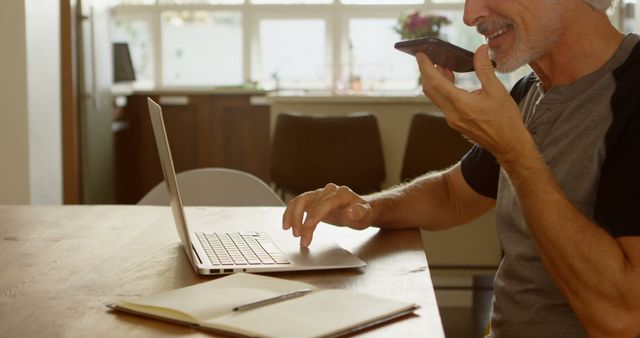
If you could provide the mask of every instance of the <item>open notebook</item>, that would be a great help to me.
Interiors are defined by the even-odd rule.
[[[412,313],[418,308],[417,304],[392,300],[348,290],[334,289],[320,289],[306,283],[244,273],[239,273],[192,286],[137,298],[121,299],[107,306],[113,309],[162,320],[184,324],[201,329],[252,337],[336,337]],[[237,307],[289,293],[307,289],[311,291],[299,297],[291,298],[245,310],[235,311]]]

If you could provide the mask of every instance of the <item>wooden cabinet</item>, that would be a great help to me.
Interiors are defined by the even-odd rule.
[[[268,182],[269,154],[269,106],[251,104],[251,94],[206,94],[186,95],[179,93],[164,93],[160,95],[135,94],[128,97],[128,102],[117,122],[122,126],[114,135],[115,151],[116,203],[135,203],[148,191],[163,179],[162,173],[147,108],[146,97],[150,97],[162,105],[164,118],[176,172],[205,167],[222,167],[242,170],[255,175]]]

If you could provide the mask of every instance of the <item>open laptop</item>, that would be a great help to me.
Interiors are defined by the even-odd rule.
[[[284,232],[278,224],[265,224],[255,230],[237,224],[233,217],[226,219],[219,224],[211,224],[206,227],[213,231],[199,232],[190,230],[183,207],[162,115],[162,107],[147,97],[148,107],[160,160],[170,197],[170,203],[176,226],[182,245],[196,272],[203,275],[224,274],[238,272],[264,272],[351,268],[363,266],[367,264],[318,232],[314,236],[314,244],[309,248],[300,248],[297,240]],[[224,193],[212,191],[210,193]]]

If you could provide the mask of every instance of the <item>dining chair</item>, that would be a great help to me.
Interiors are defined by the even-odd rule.
[[[463,155],[471,148],[472,144],[467,140],[457,131],[449,127],[444,117],[433,114],[421,112],[414,115],[410,125],[400,177],[401,181],[405,181],[410,180],[423,174],[430,171],[445,169],[460,160]]]
[[[276,189],[283,197],[287,194],[297,194],[322,187],[331,182],[340,185],[346,185],[359,194],[379,191],[385,178],[384,158],[378,124],[376,117],[369,113],[352,113],[338,116],[332,115],[308,115],[299,113],[285,112],[278,115],[271,145],[270,170],[270,179],[275,185]]]
[[[283,206],[284,202],[280,198],[271,188],[259,178],[251,174],[239,170],[223,168],[200,168],[181,172],[176,175],[180,191],[182,201],[185,206]],[[170,197],[164,181],[158,184],[147,193],[137,204],[142,205],[169,205]]]

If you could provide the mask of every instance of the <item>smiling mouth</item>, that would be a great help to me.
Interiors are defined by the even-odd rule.
[[[498,37],[502,35],[511,29],[511,26],[507,26],[507,27],[501,29],[495,32],[490,35],[485,36],[488,42],[489,41]]]

